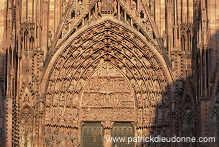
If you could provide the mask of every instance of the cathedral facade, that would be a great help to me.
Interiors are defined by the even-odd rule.
[[[163,146],[180,147],[212,147],[219,146],[219,2],[215,0],[2,0],[0,4],[1,8],[0,35],[0,147],[109,147],[114,146],[135,147]],[[119,142],[107,141],[111,137],[122,137],[128,138],[153,136],[170,137],[215,137],[215,142],[208,141],[202,142],[149,142],[140,141],[134,142]]]

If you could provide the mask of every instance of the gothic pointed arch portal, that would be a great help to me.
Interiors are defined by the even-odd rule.
[[[168,132],[170,121],[170,90],[168,86],[171,82],[171,77],[165,62],[163,58],[154,47],[149,45],[135,30],[130,30],[122,25],[109,20],[101,22],[75,33],[76,35],[69,38],[56,52],[51,58],[44,75],[41,85],[41,87],[45,94],[44,118],[43,123],[45,127],[43,129],[44,146],[59,146],[63,145],[68,146],[79,146],[81,142],[83,124],[87,122],[99,122],[103,128],[104,137],[110,136],[110,131],[113,127],[115,122],[129,122],[132,124],[134,131],[133,135],[142,136],[148,135],[152,133],[164,135],[169,135]],[[155,128],[159,127],[159,133]]]

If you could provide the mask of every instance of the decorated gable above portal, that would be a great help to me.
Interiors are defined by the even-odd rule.
[[[97,22],[104,18],[108,18],[113,19],[127,26],[128,25],[140,34],[144,36],[147,41],[153,46],[156,46],[156,49],[163,53],[165,51],[161,51],[159,45],[159,41],[157,41],[155,36],[158,35],[156,26],[152,20],[152,16],[147,8],[146,10],[147,4],[141,1],[137,1],[109,0],[104,0],[100,1],[96,0],[97,1],[93,1],[76,3],[69,2],[68,10],[66,10],[66,15],[65,19],[63,19],[61,24],[59,28],[56,33],[57,36],[54,37],[53,46],[52,48],[58,48],[73,34],[78,30],[82,28],[87,25]]]

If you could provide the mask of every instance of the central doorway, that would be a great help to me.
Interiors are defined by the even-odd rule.
[[[101,122],[84,122],[82,128],[82,130],[81,135],[82,133],[81,142],[83,147],[105,147],[104,144],[108,144],[109,146],[116,147],[134,147],[134,142],[128,143],[128,138],[131,137],[133,138],[134,136],[134,129],[131,122],[115,122],[109,132],[110,132],[108,139],[103,137],[107,134],[104,134],[108,131],[104,131],[104,128]]]

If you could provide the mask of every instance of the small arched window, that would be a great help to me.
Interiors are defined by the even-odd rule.
[[[140,16],[143,20],[144,17],[144,14],[141,10],[140,15]]]
[[[71,14],[71,19],[75,18],[75,11],[72,11]]]
[[[181,50],[184,51],[185,51],[185,38],[184,34],[181,38]]]
[[[29,40],[30,42],[30,46],[29,44],[30,49],[33,49],[34,45],[34,37],[32,35]]]
[[[29,31],[25,30],[24,35],[24,50],[27,50],[28,48],[28,40],[29,40],[28,36],[28,32]]]
[[[31,35],[30,40],[31,43],[34,42],[34,37],[32,36]]]
[[[187,41],[188,39],[187,46],[187,50],[190,51],[191,51],[191,47],[192,43],[191,33],[189,29],[187,32]]]

